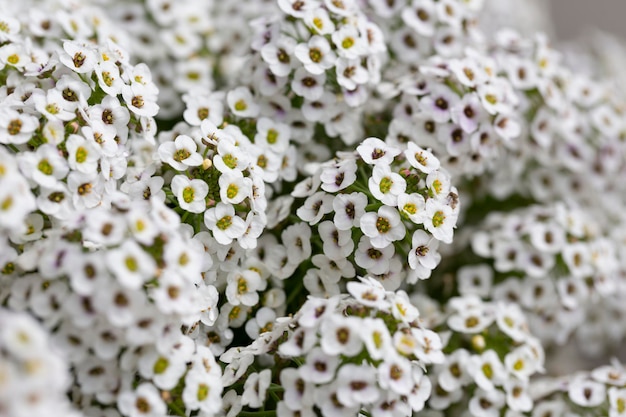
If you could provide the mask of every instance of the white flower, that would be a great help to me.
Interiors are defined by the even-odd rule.
[[[387,247],[378,249],[371,244],[371,240],[366,236],[362,236],[358,245],[357,250],[354,254],[354,260],[357,265],[366,270],[369,274],[380,275],[389,272],[390,266],[390,261],[395,253],[394,245],[388,245]]]
[[[280,372],[280,383],[285,389],[283,396],[284,403],[289,409],[295,411],[304,409],[313,406],[313,394],[314,384],[307,382],[301,377],[302,369],[286,368]]]
[[[614,387],[610,387],[608,390],[609,403],[610,407],[609,412],[609,417],[621,417],[626,416],[626,389]]]
[[[356,405],[349,407],[341,402],[338,398],[339,383],[335,380],[333,383],[323,386],[317,387],[314,394],[316,403],[319,407],[322,416],[332,417],[357,416],[361,405]]]
[[[100,149],[92,142],[88,141],[80,135],[73,135],[68,136],[65,143],[68,154],[68,163],[70,168],[76,170],[86,173],[92,173],[97,171],[99,159],[100,159]]]
[[[498,303],[496,311],[496,321],[500,329],[510,337],[517,342],[525,341],[529,335],[527,324],[521,308],[516,304],[510,304]]]
[[[271,369],[265,369],[258,373],[255,372],[249,375],[246,380],[244,386],[244,391],[241,398],[242,404],[254,408],[259,408],[263,405],[267,391],[271,383],[272,372]]]
[[[54,145],[45,144],[38,147],[35,153],[25,152],[19,155],[19,164],[21,172],[41,186],[50,188],[55,186],[59,180],[65,178],[69,171],[69,167],[66,159],[61,156]]]
[[[185,357],[179,353],[175,352],[166,355],[160,354],[155,348],[142,353],[139,359],[138,366],[139,373],[145,378],[150,378],[158,388],[170,390],[174,388],[178,383],[179,379],[183,376],[187,369]]]
[[[205,211],[204,216],[204,222],[206,226],[212,233],[217,242],[223,245],[227,245],[231,243],[233,239],[236,239],[242,236],[246,230],[246,225],[245,221],[236,215],[234,208],[232,205],[219,202],[216,206]]]
[[[293,66],[292,58],[294,49],[297,43],[293,38],[286,36],[281,36],[273,42],[269,42],[262,47],[260,52],[263,59],[268,65],[273,74],[279,77],[288,76]]]
[[[121,412],[130,417],[157,417],[165,415],[167,409],[166,405],[161,398],[159,391],[155,386],[149,383],[142,383],[133,391],[122,391],[117,399],[117,404]]]
[[[325,214],[330,213],[333,209],[332,204],[333,196],[324,192],[319,191],[307,198],[302,206],[296,210],[296,214],[303,220],[313,225],[319,222]]]
[[[299,368],[300,375],[303,380],[317,384],[323,384],[332,381],[335,375],[335,372],[339,364],[339,356],[326,354],[321,347],[315,347],[310,350],[306,356],[304,365]]]
[[[75,118],[77,116],[73,112],[68,110],[67,102],[63,97],[61,91],[56,89],[52,89],[43,94],[38,94],[35,92],[31,97],[36,109],[49,120],[69,121]]]
[[[418,224],[423,223],[423,219],[425,206],[425,200],[423,196],[417,193],[407,194],[403,193],[398,196],[397,203],[398,208],[401,214],[410,219],[413,223]]]
[[[496,385],[501,385],[506,378],[506,372],[496,352],[492,350],[487,350],[479,356],[475,355],[471,357],[467,366],[467,370],[479,387],[486,391],[493,391]]]
[[[461,348],[456,350],[446,357],[446,362],[438,366],[439,371],[437,380],[440,386],[447,392],[454,392],[471,381],[471,378],[466,370],[466,365],[469,358],[469,352],[466,350]]]
[[[410,141],[407,145],[407,150],[404,152],[408,162],[414,167],[425,173],[429,174],[440,168],[440,161],[428,150],[422,148]]]
[[[322,73],[335,65],[336,57],[335,53],[332,51],[329,42],[323,37],[318,35],[314,35],[306,43],[301,43],[296,46],[294,50],[294,54],[304,65],[305,69],[312,74],[317,75]]]
[[[206,208],[206,203],[205,199],[208,193],[209,189],[208,185],[204,181],[197,179],[190,179],[184,175],[176,175],[171,182],[172,191],[176,196],[179,204],[182,209],[194,213],[202,213]]]
[[[335,315],[331,315],[321,324],[321,338],[320,345],[326,355],[340,355],[353,356],[359,353],[362,348],[362,342],[358,335],[358,332],[360,320],[353,317],[346,317]]]
[[[185,387],[182,393],[182,398],[186,408],[190,410],[195,410],[200,409],[201,411],[210,415],[216,414],[221,409],[222,403],[222,386],[220,380],[212,375],[192,369],[185,376]]]
[[[166,142],[160,145],[158,149],[158,153],[161,160],[179,171],[185,171],[189,167],[202,165],[203,160],[202,156],[197,151],[197,144],[192,138],[186,135],[180,135],[172,142]]]
[[[323,101],[324,93],[324,86],[326,82],[326,76],[325,72],[318,74],[309,73],[305,68],[301,67],[295,71],[291,85],[293,92],[309,101],[314,102]],[[312,121],[325,120],[329,118],[325,116],[328,111],[320,112],[320,116],[314,118],[311,114],[305,113],[304,116],[306,119]],[[328,96],[327,99],[330,99],[334,97]]]
[[[356,149],[364,162],[371,165],[390,165],[393,161],[395,157],[401,153],[400,149],[390,146],[380,139],[373,137],[371,137],[364,140]]]
[[[470,265],[460,268],[457,274],[457,280],[459,288],[460,295],[475,294],[486,299],[491,292],[491,290],[493,279],[493,269],[489,266],[485,264],[480,264],[478,265]]]
[[[500,390],[486,390],[478,388],[470,400],[468,407],[469,411],[473,416],[488,417],[496,417],[500,416],[500,409],[505,405],[505,396]]]
[[[229,108],[235,116],[250,118],[256,117],[259,113],[260,107],[255,102],[251,92],[247,87],[238,87],[228,92],[226,97]]]
[[[606,399],[606,389],[604,384],[589,380],[583,377],[579,377],[569,381],[568,392],[569,399],[576,404],[583,407],[596,407],[603,403]]]
[[[138,116],[153,117],[157,115],[159,108],[156,102],[156,96],[150,87],[138,83],[134,83],[130,85],[124,85],[122,88],[122,96],[129,110]]]
[[[333,33],[332,33],[331,38],[337,49],[337,51],[340,57],[348,59],[357,59],[366,54],[368,50],[368,46],[365,40],[360,35],[356,26],[350,25],[344,25]]]
[[[374,402],[378,399],[380,392],[376,383],[376,372],[374,368],[368,365],[363,365],[347,364],[339,369],[337,376],[337,397],[340,402],[348,407],[366,404],[370,404]]]
[[[402,395],[408,395],[413,390],[414,384],[411,362],[407,359],[396,354],[394,355],[385,356],[383,363],[378,366],[378,381],[381,387],[385,389],[390,389],[396,393]]]
[[[366,236],[370,237],[372,245],[376,248],[384,248],[394,241],[404,239],[406,230],[396,209],[386,206],[381,206],[377,213],[369,212],[363,215],[360,222],[361,229]]]
[[[459,96],[453,91],[444,85],[442,84],[437,84],[431,88],[430,94],[421,98],[420,102],[420,106],[423,111],[431,116],[435,122],[440,123],[448,122],[451,118],[451,111],[457,105],[460,100]]]
[[[324,221],[318,225],[318,233],[322,240],[324,253],[329,259],[337,261],[347,258],[353,251],[354,247],[351,232],[347,230],[339,230],[332,221]]]
[[[403,8],[401,15],[404,23],[421,35],[430,37],[435,33],[435,25],[437,21],[437,17],[435,7],[435,3],[431,0],[424,0],[426,1],[415,2],[411,2],[411,6]]]
[[[244,177],[240,171],[233,171],[222,174],[219,179],[220,195],[221,200],[226,203],[235,204],[241,203],[244,199],[252,196],[252,181],[249,177]]]
[[[248,306],[253,306],[258,303],[259,297],[258,291],[262,289],[265,284],[258,272],[250,270],[246,270],[242,271],[234,271],[229,274],[227,278],[227,285],[225,293],[229,303],[236,306],[242,304]]]
[[[451,110],[451,115],[453,122],[457,124],[467,133],[474,133],[478,128],[480,123],[486,119],[485,114],[479,99],[475,94],[468,94],[462,98],[462,100]]]
[[[451,243],[453,236],[453,229],[456,223],[456,216],[453,212],[451,207],[446,205],[435,199],[431,198],[426,201],[424,220],[424,227],[437,239],[445,243]]]
[[[63,44],[63,48],[66,54],[60,54],[59,58],[61,62],[69,68],[78,73],[88,73],[94,70],[97,63],[97,59],[96,54],[92,47],[75,41],[65,41]]]
[[[391,171],[390,165],[375,165],[371,176],[368,181],[368,187],[373,196],[388,206],[397,206],[397,197],[406,191],[406,180],[400,175]]]
[[[506,403],[512,410],[520,412],[527,412],[533,409],[533,401],[528,391],[527,383],[516,379],[507,379],[504,384],[506,395]]]
[[[369,74],[366,68],[363,67],[358,59],[347,59],[342,57],[337,60],[336,67],[337,83],[342,87],[348,90],[355,90],[359,85],[366,84],[369,80]]]
[[[272,151],[278,154],[282,154],[286,151],[289,144],[290,135],[291,135],[289,126],[283,123],[277,123],[266,117],[260,117],[257,122],[257,132],[254,138],[254,142],[255,144]]]
[[[322,182],[321,188],[325,191],[330,192],[336,192],[346,188],[353,184],[356,180],[357,176],[356,177],[357,166],[356,161],[352,159],[348,159],[329,166],[324,166],[320,175],[320,179]]]
[[[445,362],[445,358],[442,350],[443,346],[441,338],[438,334],[431,330],[419,328],[412,328],[411,332],[417,343],[417,345],[413,352],[416,357],[425,364],[435,363],[436,364]]]
[[[504,361],[505,367],[509,373],[515,376],[522,381],[528,381],[531,375],[540,369],[540,364],[537,363],[537,359],[531,348],[525,344],[519,347],[506,354]]]
[[[213,161],[214,165],[220,172],[224,173],[234,171],[232,170],[242,171],[246,168],[249,162],[247,155],[243,152],[242,148],[234,144],[234,137],[232,141],[225,138],[219,140],[217,148],[218,153],[214,156]],[[205,126],[209,123],[203,123]]]
[[[412,237],[412,245],[411,250],[408,255],[408,262],[410,267],[418,272],[418,278],[422,279],[430,277],[430,272],[438,265],[441,259],[441,255],[437,252],[438,248],[439,242],[422,230],[416,230]]]
[[[14,144],[18,145],[28,142],[31,138],[33,133],[39,126],[39,121],[35,116],[25,113],[19,113],[18,111],[8,107],[2,107],[0,113],[0,143],[7,144]]]
[[[110,250],[107,254],[108,267],[117,278],[119,283],[123,286],[130,289],[137,289],[141,287],[143,283],[153,278],[156,272],[156,263],[139,245],[132,240],[126,240],[122,245],[115,249]]]
[[[334,198],[332,204],[335,214],[333,220],[334,223],[339,230],[348,230],[354,227],[359,227],[362,215],[365,214],[365,208],[367,205],[367,196],[360,192],[355,192],[350,194],[337,194]]]

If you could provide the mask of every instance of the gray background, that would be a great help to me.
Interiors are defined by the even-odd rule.
[[[573,40],[583,35],[589,30],[595,28],[603,30],[622,37],[626,37],[626,0],[549,0],[551,8],[552,19],[555,23],[555,35],[558,40]],[[524,0],[520,0],[519,5],[523,4]]]

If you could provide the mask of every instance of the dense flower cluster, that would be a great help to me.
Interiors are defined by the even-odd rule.
[[[356,415],[362,409],[374,416],[394,415],[407,416],[422,410],[431,392],[431,383],[423,370],[426,365],[444,362],[440,335],[419,325],[419,311],[410,302],[405,291],[387,292],[375,279],[367,278],[347,284],[349,296],[338,295],[328,298],[309,298],[293,318],[271,323],[257,341],[248,347],[229,350],[222,357],[228,364],[224,372],[224,384],[232,387],[226,395],[240,396],[239,407],[260,408],[266,401],[273,402],[279,415],[289,416],[300,415],[313,416],[318,412],[328,416]],[[272,368],[255,372],[257,362],[268,356],[275,362]]]
[[[253,0],[244,2],[147,0],[26,0],[3,5],[0,17],[0,416],[183,417],[365,416],[560,417],[626,416],[626,372],[617,359],[584,373],[584,358],[623,354],[626,283],[626,190],[625,99],[610,71],[590,55],[558,52],[537,29],[545,20],[519,17],[514,24],[523,34],[497,26],[505,11],[500,0],[373,0]],[[563,367],[564,345],[579,356]],[[619,47],[615,44],[595,54],[615,55]],[[528,16],[539,13],[526,2]]]
[[[535,206],[507,213],[491,213],[472,237],[472,247],[475,253],[491,263],[460,267],[457,273],[460,293],[473,294],[498,300],[510,300],[518,302],[527,310],[533,332],[547,342],[565,343],[575,330],[582,346],[590,354],[603,352],[603,343],[620,342],[625,334],[621,321],[596,319],[595,316],[618,317],[626,313],[620,300],[623,296],[622,268],[615,241],[602,235],[598,224],[583,211],[562,205],[548,206]],[[591,321],[599,322],[593,329],[588,325]]]
[[[315,267],[307,269],[303,285],[314,295],[334,295],[339,293],[340,277],[352,278],[357,268],[380,280],[387,289],[396,290],[403,282],[414,283],[419,279],[427,279],[440,260],[438,249],[439,242],[451,243],[460,207],[456,188],[451,185],[450,175],[440,167],[440,161],[429,151],[410,142],[404,152],[375,137],[364,139],[353,154],[346,153],[320,166],[316,174],[297,185],[291,195],[296,198],[296,214],[303,223],[291,226],[282,233],[285,257],[281,261],[281,271],[271,271],[282,278],[291,277],[302,261],[310,259]],[[311,240],[315,247],[289,244],[295,234]]]
[[[72,408],[66,394],[70,379],[67,363],[61,355],[54,350],[48,334],[34,318],[27,314],[1,309],[0,314],[0,376],[0,415],[23,417],[41,415],[78,417],[82,415]]]
[[[202,243],[193,240],[180,227],[176,214],[155,200],[127,207],[129,200],[123,199],[115,202],[113,210],[93,209],[68,219],[64,227],[48,233],[47,238],[21,242],[17,258],[5,267],[2,283],[2,301],[12,309],[29,312],[43,322],[47,329],[55,329],[53,341],[67,356],[72,366],[76,390],[82,403],[86,404],[95,399],[101,404],[117,405],[127,415],[139,402],[136,397],[140,391],[152,408],[166,408],[155,387],[176,392],[180,380],[184,379],[183,401],[189,390],[201,390],[202,383],[209,387],[211,395],[186,405],[214,411],[219,404],[219,377],[221,371],[207,347],[197,345],[181,331],[181,325],[192,326],[199,322],[211,324],[216,320],[218,294],[216,288],[203,282],[201,271],[207,267]],[[138,380],[142,381],[140,388],[133,393]],[[170,402],[181,401],[173,396]]]
[[[427,404],[431,410],[443,410],[454,409],[460,404],[468,408],[472,416],[498,416],[504,411],[508,414],[532,411],[533,405],[531,377],[544,372],[544,352],[539,340],[532,335],[523,312],[518,304],[503,301],[493,302],[482,301],[477,294],[468,294],[450,299],[446,306],[446,311],[442,311],[441,305],[434,300],[416,293],[412,300],[422,312],[422,320],[442,334],[446,341],[444,349],[445,361],[435,366],[430,376],[434,390]]]

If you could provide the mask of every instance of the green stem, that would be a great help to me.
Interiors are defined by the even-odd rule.
[[[287,307],[292,303],[297,296],[299,296],[302,291],[304,285],[302,280],[299,280],[296,286],[290,293],[287,299],[286,304]]]
[[[274,410],[271,410],[267,411],[263,411],[253,412],[243,411],[238,414],[239,417],[275,417],[276,415],[276,411]]]
[[[183,410],[174,403],[172,402],[167,404],[169,409],[175,413],[175,415],[183,417],[186,417],[184,410]]]

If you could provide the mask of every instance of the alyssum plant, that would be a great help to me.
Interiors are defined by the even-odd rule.
[[[29,0],[2,6],[0,17],[0,416],[12,417],[309,416],[471,416],[518,417],[626,416],[626,370],[615,358],[626,335],[626,216],[622,208],[626,201],[626,102],[604,69],[579,53],[567,63],[542,34],[526,38],[509,29],[483,33],[479,24],[485,6],[482,0],[257,0],[242,2],[144,0]],[[582,369],[586,358],[604,359],[602,366],[565,375],[555,370],[566,345],[578,349]]]

